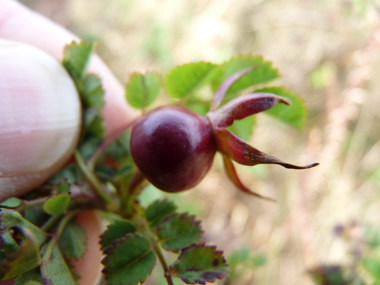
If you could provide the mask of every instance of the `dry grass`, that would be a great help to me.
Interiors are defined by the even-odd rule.
[[[200,213],[208,241],[215,243],[229,253],[243,246],[249,246],[254,253],[267,255],[267,263],[260,268],[245,271],[241,278],[231,284],[313,284],[305,273],[307,268],[322,263],[347,263],[347,245],[331,233],[334,226],[354,220],[361,224],[379,227],[380,205],[380,108],[380,26],[379,7],[369,0],[337,0],[333,1],[277,0],[272,1],[252,0],[194,0],[190,1],[160,0],[99,1],[79,0],[56,1],[28,0],[28,5],[64,25],[86,39],[94,39],[100,43],[99,52],[122,82],[126,82],[131,71],[159,70],[164,73],[177,64],[200,60],[219,62],[240,53],[261,54],[279,68],[283,76],[279,82],[301,95],[309,109],[309,118],[304,130],[295,130],[263,115],[258,115],[258,124],[251,142],[257,148],[290,162],[304,164],[317,161],[322,164],[316,169],[298,172],[274,166],[259,166],[251,169],[242,167],[238,168],[245,182],[258,192],[277,198],[278,202],[273,204],[242,195],[234,189],[220,169],[220,160],[216,160],[212,171],[196,189],[174,198],[190,211]]]

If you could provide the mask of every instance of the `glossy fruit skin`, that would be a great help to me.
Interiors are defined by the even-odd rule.
[[[211,166],[216,151],[216,147],[210,124],[207,118],[201,116],[192,111],[182,107],[176,106],[164,106],[155,109],[138,119],[134,125],[131,136],[131,154],[138,168],[151,183],[156,187],[167,192],[179,192],[192,188],[198,184],[207,173]]]

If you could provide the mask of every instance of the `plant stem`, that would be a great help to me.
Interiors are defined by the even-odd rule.
[[[48,232],[53,225],[60,220],[61,216],[62,215],[58,215],[56,216],[52,216],[41,226],[41,230],[46,231],[44,232]]]
[[[170,276],[169,268],[165,260],[161,250],[157,244],[155,243],[153,243],[153,247],[155,252],[158,257],[161,264],[164,270],[164,275],[167,281],[168,285],[174,285],[172,278],[171,274]]]
[[[89,170],[93,171],[94,168],[98,159],[105,149],[120,136],[120,135],[134,124],[135,120],[132,121],[127,123],[117,130],[108,136],[98,148],[97,148],[95,152],[92,156],[87,162],[87,163]]]
[[[42,197],[33,200],[27,201],[29,200],[22,200],[22,204],[18,207],[15,210],[19,212],[23,211],[29,208],[41,205],[50,197]]]
[[[47,243],[44,254],[43,255],[41,261],[40,270],[41,268],[41,273],[44,285],[52,285],[52,282],[49,276],[47,265],[50,259],[51,254],[55,246],[67,223],[76,215],[80,212],[80,210],[76,210],[67,214],[66,216],[62,218],[55,233],[53,238]]]
[[[83,158],[78,150],[76,150],[74,154],[75,156],[76,161],[80,169],[84,175],[89,184],[93,187],[96,192],[100,197],[106,204],[110,203],[113,199],[110,194],[105,191],[97,177],[94,174],[87,166]]]

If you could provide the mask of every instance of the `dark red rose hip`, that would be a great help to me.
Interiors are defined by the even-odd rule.
[[[131,152],[134,160],[138,168],[153,185],[162,190],[169,192],[177,192],[192,188],[199,183],[206,174],[211,166],[216,149],[212,132],[210,125],[207,119],[185,108],[176,106],[165,106],[153,110],[139,119],[133,127],[131,139]]]

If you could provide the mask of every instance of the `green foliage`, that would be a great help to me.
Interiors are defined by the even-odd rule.
[[[202,234],[203,232],[200,226],[200,221],[195,220],[195,216],[190,216],[186,213],[182,214],[174,214],[167,217],[158,224],[157,229],[157,236],[163,248],[169,251],[178,253],[181,249],[186,247],[192,244],[197,243],[203,240]]]
[[[52,196],[45,202],[43,206],[43,210],[47,213],[54,216],[63,214],[69,204],[70,198],[70,194],[64,193],[62,194],[58,194],[54,196]]]
[[[206,246],[202,243],[197,245],[192,245],[184,249],[183,249],[176,262],[170,266],[170,273],[172,276],[181,278],[185,283],[192,284],[205,284],[205,282],[214,282],[218,279],[224,278],[228,276],[229,270],[221,251],[217,251],[215,246]]]
[[[107,284],[114,285],[121,285],[134,284],[143,283],[151,273],[155,264],[156,258],[151,244],[148,239],[141,234],[128,234],[123,237],[114,241],[104,252],[106,255],[102,262],[105,267],[102,272],[106,275]]]
[[[63,256],[68,260],[74,259],[77,260],[83,257],[84,253],[86,252],[87,246],[87,241],[86,234],[82,226],[78,224],[75,220],[71,220],[65,227],[59,239],[58,243],[59,247],[62,252]]]
[[[94,49],[95,45],[91,43],[79,42],[81,43],[72,42],[71,44],[66,46],[64,50],[64,54],[63,65],[70,74],[74,79],[81,79],[85,76],[90,59]]]
[[[6,254],[4,264],[2,261],[0,264],[0,278],[5,280],[13,278],[40,265],[41,259],[39,251],[39,242],[35,234],[29,229],[25,227],[21,227],[15,226],[10,231],[11,236],[17,244],[17,251],[10,254]]]
[[[12,197],[0,203],[0,207],[12,209],[19,207],[22,203],[22,200],[18,198],[14,197]]]
[[[177,208],[174,204],[174,203],[168,200],[157,200],[148,207],[146,211],[146,218],[148,222],[151,229],[155,229],[157,226],[162,220],[175,212]]]
[[[100,240],[101,248],[102,250],[106,249],[115,240],[121,238],[125,235],[130,233],[134,233],[136,230],[136,226],[129,221],[124,219],[122,220],[118,220],[108,226],[106,231],[101,235],[101,242]]]
[[[240,138],[246,141],[249,141],[253,133],[254,128],[256,121],[256,120],[254,116],[249,116],[241,120],[235,120],[231,126],[226,129],[228,129],[235,134]]]
[[[350,281],[347,281],[344,275],[343,269],[339,266],[320,266],[311,270],[309,270],[309,273],[316,284],[327,285],[331,284],[332,285],[346,285],[350,284]]]
[[[126,86],[126,97],[129,104],[134,107],[138,109],[146,109],[156,99],[159,94],[161,85],[161,80],[160,76],[156,73],[149,73],[143,74],[137,73],[133,73],[130,78]]]
[[[216,90],[220,86],[222,82],[230,76],[239,71],[246,68],[250,67],[254,67],[254,70],[248,73],[242,77],[233,84],[228,91],[228,93],[236,92],[258,84],[266,83],[275,79],[279,77],[279,73],[277,69],[273,68],[271,63],[264,60],[262,57],[250,55],[242,55],[233,58],[223,63],[222,66],[224,69],[224,74],[220,77],[217,78],[213,84],[213,89]]]
[[[380,283],[380,257],[376,258],[378,259],[370,258],[363,258],[361,261],[361,263],[364,268],[373,279],[376,283]]]
[[[206,62],[198,62],[196,63],[191,63],[178,66],[172,69],[166,76],[164,82],[165,89],[169,96],[180,99],[193,95],[200,89],[206,85],[210,83],[218,76],[223,72],[220,67],[214,64]]]
[[[59,194],[64,193],[68,193],[70,190],[70,186],[67,179],[65,178],[64,178],[58,187],[57,191]]]
[[[163,266],[168,284],[173,284],[172,277],[177,277],[189,284],[203,284],[227,277],[229,270],[222,251],[218,251],[215,246],[198,244],[204,240],[200,222],[195,217],[185,213],[176,213],[177,207],[169,200],[156,200],[145,209],[138,198],[142,189],[146,186],[143,177],[133,176],[137,171],[130,153],[130,132],[132,125],[106,137],[102,114],[105,93],[98,76],[86,72],[95,45],[88,43],[73,43],[65,47],[63,65],[71,76],[79,93],[82,105],[82,127],[78,144],[73,157],[62,170],[55,174],[47,183],[21,199],[13,197],[0,203],[0,211],[0,278],[16,277],[13,284],[42,284],[67,285],[76,284],[79,277],[69,261],[82,258],[87,249],[85,230],[73,219],[81,210],[96,209],[103,211],[103,216],[111,222],[100,238],[100,244],[105,256],[102,261],[107,284],[142,284],[152,272],[157,258]],[[175,67],[164,78],[164,90],[173,100],[203,116],[240,94],[246,88],[260,88],[266,83],[279,77],[278,71],[260,57],[242,54],[219,65],[207,62],[190,63]],[[126,86],[126,98],[131,106],[145,110],[150,106],[161,92],[161,76],[156,73],[150,72],[145,74],[133,73]],[[277,106],[267,113],[295,127],[301,127],[306,119],[306,111],[302,101],[297,95],[281,87],[261,88],[261,92],[269,92],[291,99],[292,107]],[[265,256],[251,255],[246,249],[231,255],[232,279],[238,277],[237,268],[242,264],[248,268],[261,266],[265,261]],[[234,122],[229,129],[245,141],[252,135],[255,122],[253,115]],[[162,249],[179,254],[176,261],[169,267],[166,263]],[[368,259],[362,263],[370,274],[375,274],[373,260]],[[206,86],[215,90],[221,86],[212,101],[211,96],[202,96],[209,91]],[[23,215],[16,211],[8,209],[18,209]]]
[[[267,110],[266,113],[292,126],[297,128],[301,128],[305,124],[307,116],[306,113],[306,108],[303,101],[299,96],[292,92],[284,88],[280,87],[269,87],[271,88],[266,88],[255,91],[258,92],[263,92],[272,93],[282,97],[288,98],[291,102],[290,106],[282,104],[278,104],[271,109]]]

